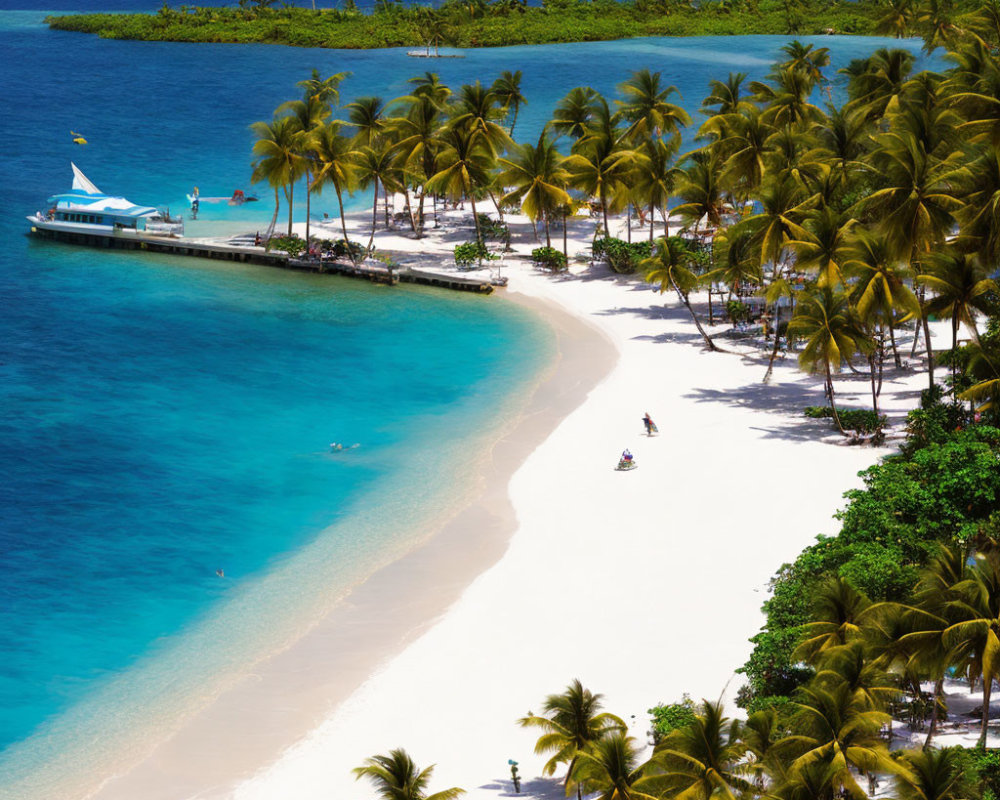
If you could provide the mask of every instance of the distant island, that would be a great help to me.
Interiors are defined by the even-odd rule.
[[[824,33],[911,36],[920,21],[877,0],[836,1],[824,0],[714,0],[697,4],[683,0],[544,0],[540,6],[530,6],[523,0],[448,0],[438,8],[404,3],[399,0],[379,0],[370,12],[359,11],[352,0],[347,0],[341,7],[317,9],[275,4],[275,0],[240,0],[238,8],[163,7],[156,13],[113,14],[97,13],[50,16],[45,20],[51,28],[95,34],[103,38],[155,41],[234,43],[265,43],[309,47],[364,49],[392,47],[482,47],[623,39],[632,37],[759,34],[815,35]]]

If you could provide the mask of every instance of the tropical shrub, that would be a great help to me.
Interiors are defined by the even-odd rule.
[[[651,717],[653,727],[650,731],[654,744],[659,744],[668,734],[677,729],[688,726],[696,717],[695,706],[689,695],[685,693],[679,702],[668,704],[659,704],[647,711]]]
[[[292,236],[271,237],[269,245],[272,250],[278,250],[286,252],[290,258],[297,258],[305,252],[307,248],[306,241],[294,235]]]
[[[563,252],[557,249],[550,247],[540,247],[534,249],[531,254],[533,263],[541,267],[555,271],[565,270],[567,267],[567,259]]]
[[[651,255],[652,249],[651,244],[646,240],[629,243],[614,237],[600,237],[593,242],[592,251],[595,259],[605,259],[613,271],[620,274],[631,274],[637,270],[640,262]]]
[[[736,299],[732,299],[726,302],[726,314],[730,321],[734,324],[749,322],[751,318],[751,310],[749,306],[741,301]]]
[[[352,256],[354,260],[358,260],[364,257],[366,250],[364,246],[356,242],[349,242],[341,238],[334,241],[331,248],[334,258],[348,258]]]
[[[965,749],[965,751],[970,757],[972,768],[975,774],[976,781],[981,789],[983,800],[1000,800],[1000,749],[979,749]]]
[[[838,409],[838,415],[844,429],[853,431],[863,434],[874,434],[880,432],[888,422],[886,417],[868,409]],[[828,406],[810,406],[803,411],[808,418],[833,418],[833,410]]]
[[[1000,525],[995,509],[1000,508],[1000,429],[977,424],[921,446],[911,441],[905,451],[861,472],[864,487],[846,492],[847,505],[837,516],[842,528],[835,537],[820,536],[791,563],[782,566],[771,582],[772,595],[762,604],[767,623],[751,640],[755,648],[741,671],[748,680],[737,701],[743,708],[756,709],[767,697],[788,697],[812,672],[792,656],[811,613],[808,598],[813,597],[819,583],[832,577],[842,578],[873,600],[907,601],[920,571],[942,544],[965,547],[995,533]]]
[[[470,269],[481,264],[485,260],[490,260],[492,257],[485,245],[478,241],[470,241],[455,246],[454,251],[454,259],[457,266],[461,269]]]

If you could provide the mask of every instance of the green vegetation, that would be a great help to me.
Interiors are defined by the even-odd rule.
[[[749,713],[746,722],[730,721],[717,703],[653,709],[658,744],[645,763],[621,719],[602,710],[601,698],[575,682],[518,723],[540,731],[536,752],[547,754],[546,775],[564,769],[567,793],[599,795],[604,800],[681,800],[759,796],[784,800],[864,798],[878,777],[892,777],[891,798],[957,800],[996,796],[997,753],[932,748],[945,701],[944,678],[952,674],[984,689],[980,745],[985,743],[992,689],[1000,674],[1000,289],[991,277],[1000,266],[1000,2],[994,0],[968,16],[937,0],[932,5],[893,0],[880,9],[900,29],[921,26],[928,46],[946,45],[951,65],[945,72],[913,74],[913,57],[905,50],[881,49],[843,69],[849,100],[841,107],[815,105],[813,97],[828,82],[826,49],[790,42],[766,80],[745,84],[745,74],[711,82],[696,151],[677,158],[678,130],[691,123],[657,73],[638,69],[622,84],[616,105],[588,87],[576,87],[561,101],[537,143],[519,144],[512,137],[520,97],[516,73],[450,90],[432,72],[411,81],[411,93],[385,104],[373,97],[355,102],[346,121],[335,118],[333,94],[340,76],[303,82],[306,104],[325,91],[330,113],[307,114],[301,105],[284,104],[269,123],[257,123],[255,176],[291,201],[294,185],[304,177],[309,194],[331,184],[340,198],[374,176],[369,150],[382,152],[377,181],[405,195],[411,234],[423,236],[429,207],[469,202],[476,239],[458,247],[474,261],[489,250],[484,241],[501,226],[476,209],[489,198],[499,213],[519,207],[535,226],[536,252],[555,259],[551,236],[577,208],[590,208],[594,226],[593,255],[621,273],[640,270],[646,281],[678,296],[710,350],[719,349],[701,323],[694,294],[711,282],[744,318],[762,305],[773,364],[783,340],[803,369],[820,374],[831,405],[807,413],[832,420],[838,429],[875,434],[884,422],[878,403],[885,369],[901,368],[904,337],[914,359],[922,339],[929,386],[908,419],[901,452],[862,472],[863,488],[848,492],[837,536],[820,538],[775,575],[738,701]],[[872,409],[837,409],[833,374],[856,363],[871,386]],[[927,731],[924,749],[890,752],[892,713]],[[390,775],[416,773],[397,752],[362,768],[393,796]],[[930,317],[951,320],[950,349],[933,353],[927,328]],[[667,198],[678,198],[681,235],[665,235]],[[608,237],[609,215],[624,212],[629,221],[625,241]],[[646,236],[631,242],[634,217]]]
[[[96,34],[105,38],[197,42],[268,43],[299,46],[362,49],[403,46],[434,48],[441,46],[480,47],[605,40],[658,35],[675,36],[742,34],[820,34],[832,31],[849,34],[874,34],[885,9],[875,0],[830,3],[825,0],[718,0],[697,5],[677,0],[636,0],[627,3],[614,0],[547,0],[540,6],[529,6],[522,0],[449,0],[439,8],[381,0],[369,14],[350,8],[311,9],[242,0],[239,8],[162,7],[157,13],[60,15],[47,18],[51,28]]]
[[[455,264],[461,269],[471,269],[482,264],[482,260],[487,260],[491,258],[491,254],[484,244],[478,241],[470,241],[455,246],[454,251],[454,256]]]
[[[567,266],[566,256],[560,251],[551,247],[540,247],[534,249],[531,254],[532,262],[541,267],[554,271],[566,270]]]
[[[651,735],[655,744],[659,744],[665,737],[675,730],[688,725],[694,720],[696,715],[694,703],[688,695],[684,694],[681,701],[669,704],[660,704],[648,710],[652,723]]]

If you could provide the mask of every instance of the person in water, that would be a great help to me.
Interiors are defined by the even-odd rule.
[[[216,569],[216,573],[218,577],[223,578],[225,577],[223,568]]]

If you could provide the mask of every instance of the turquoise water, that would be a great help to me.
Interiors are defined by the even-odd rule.
[[[194,184],[207,196],[248,187],[249,120],[267,118],[311,69],[352,72],[343,99],[363,94],[402,95],[408,78],[429,66],[398,51],[336,52],[269,47],[114,42],[44,29],[39,11],[1,11],[0,32],[3,53],[0,186],[0,638],[0,788],[90,737],[118,747],[138,706],[169,712],[170,701],[190,690],[177,676],[221,672],[273,645],[317,603],[395,552],[412,532],[399,519],[421,520],[416,481],[462,486],[456,444],[494,423],[551,352],[538,322],[506,303],[425,291],[392,291],[347,281],[188,260],[85,249],[27,240],[23,218],[69,184],[71,158],[103,189],[143,203],[181,206]],[[518,121],[518,138],[536,137],[556,101],[574,85],[587,83],[606,93],[639,66],[663,70],[693,112],[709,79],[737,69],[762,78],[784,37],[654,40],[470,51],[467,58],[433,63],[447,83],[491,79],[502,69],[522,69],[528,102]],[[190,233],[209,232],[221,224],[263,228],[271,213],[265,192],[261,203],[236,209],[206,204]],[[823,37],[838,66],[892,41]],[[331,456],[329,442],[361,443],[358,449]],[[71,128],[89,138],[85,149],[70,143]],[[422,512],[429,516],[448,499],[437,495]],[[328,199],[318,200],[313,213],[335,212]],[[206,639],[213,641],[211,661],[201,657]]]

